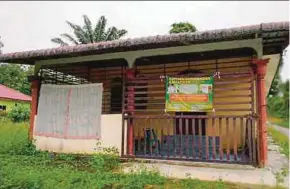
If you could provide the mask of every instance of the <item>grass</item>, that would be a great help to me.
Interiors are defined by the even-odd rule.
[[[270,135],[271,135],[273,139],[281,148],[280,152],[286,156],[289,160],[289,140],[287,136],[283,134],[279,131],[272,127],[268,127],[268,131]],[[276,177],[277,183],[281,183],[283,182],[285,177],[289,175],[289,170],[288,163],[280,172],[276,173]]]
[[[91,156],[86,156],[62,154],[53,155],[47,152],[43,152],[37,151],[33,145],[27,140],[28,128],[28,123],[22,123],[16,124],[9,122],[0,122],[0,189],[49,189],[53,188],[62,189],[76,189],[80,188],[89,189],[138,189],[149,188],[153,189],[162,188],[166,189],[177,188],[188,189],[192,188],[197,189],[237,189],[250,188],[254,189],[271,188],[264,186],[244,185],[222,182],[224,181],[208,182],[190,178],[181,180],[169,179],[160,175],[157,171],[143,169],[129,174],[125,174],[120,171],[121,166],[118,157],[113,154],[98,154]]]
[[[271,116],[270,115],[268,119],[269,121],[270,122],[274,124],[287,128],[289,128],[289,119],[284,119]]]
[[[289,140],[287,136],[281,133],[275,129],[271,127],[269,127],[268,130],[270,135],[272,136],[273,140],[277,142],[277,143],[281,148],[281,153],[285,154],[288,159],[289,159]]]

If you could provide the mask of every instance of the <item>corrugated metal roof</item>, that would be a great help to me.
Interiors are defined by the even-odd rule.
[[[34,60],[38,60],[51,58],[70,57],[91,54],[102,54],[114,52],[119,52],[143,49],[149,49],[166,47],[171,46],[179,46],[200,43],[206,43],[218,41],[222,41],[242,39],[247,39],[259,37],[263,38],[263,44],[266,46],[278,48],[278,51],[281,51],[281,47],[289,44],[289,21],[285,22],[280,22],[266,23],[254,25],[224,29],[203,31],[199,31],[190,33],[183,33],[167,35],[160,35],[145,37],[130,39],[122,39],[111,41],[107,41],[96,43],[71,46],[64,46],[56,48],[29,51],[10,53],[0,55],[0,61],[5,62],[11,62],[27,64],[34,64]]]
[[[0,100],[1,98],[8,99],[16,100],[27,101],[31,101],[31,97],[20,92],[13,89],[12,89],[0,84]]]

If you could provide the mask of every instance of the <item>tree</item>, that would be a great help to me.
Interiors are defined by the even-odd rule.
[[[274,78],[271,85],[268,95],[268,97],[272,97],[278,95],[279,91],[280,91],[280,87],[281,83],[282,82],[280,77],[280,73],[278,72],[274,77]]]
[[[188,22],[179,22],[177,23],[173,23],[171,26],[171,28],[169,32],[170,34],[175,33],[191,32],[193,32],[197,31],[196,27],[190,23]]]
[[[127,34],[127,30],[123,29],[118,29],[114,26],[107,29],[106,28],[107,24],[107,20],[104,15],[100,17],[95,27],[93,28],[92,24],[89,18],[85,15],[83,15],[84,25],[83,27],[82,27],[68,21],[65,22],[73,29],[74,36],[71,35],[66,33],[59,35],[62,37],[60,38],[55,38],[51,39],[51,41],[60,45],[63,46],[69,45],[69,43],[74,45],[83,44],[93,43],[103,41],[109,41],[118,39],[126,35]],[[65,42],[65,40],[67,41],[69,42]]]
[[[281,91],[283,94],[283,104],[282,108],[283,110],[283,117],[288,117],[289,119],[289,79],[288,79],[283,83],[281,85]]]
[[[12,88],[25,94],[30,95],[31,93],[30,86],[31,88],[31,86],[27,79],[27,76],[33,74],[33,67],[31,66],[24,66],[13,64],[6,64],[2,63],[1,65],[0,63],[0,84],[2,84],[10,88]]]

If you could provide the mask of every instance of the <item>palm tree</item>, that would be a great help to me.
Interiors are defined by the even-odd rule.
[[[107,29],[106,30],[107,20],[104,15],[100,17],[95,27],[93,28],[92,24],[89,18],[85,15],[83,15],[84,22],[84,26],[83,27],[79,26],[68,21],[65,22],[73,29],[74,35],[73,37],[72,35],[65,33],[60,35],[62,38],[57,37],[59,38],[55,38],[51,39],[51,41],[60,45],[63,46],[69,45],[70,44],[69,43],[74,45],[83,44],[93,43],[103,41],[109,41],[118,39],[126,35],[127,34],[127,30],[123,29],[120,30],[115,27],[111,27]],[[65,39],[69,42],[68,44],[61,38]]]

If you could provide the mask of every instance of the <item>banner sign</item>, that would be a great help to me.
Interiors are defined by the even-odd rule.
[[[213,77],[203,77],[189,78],[167,77],[166,82],[166,111],[183,112],[194,112],[209,111],[213,109],[213,81],[214,81]]]

